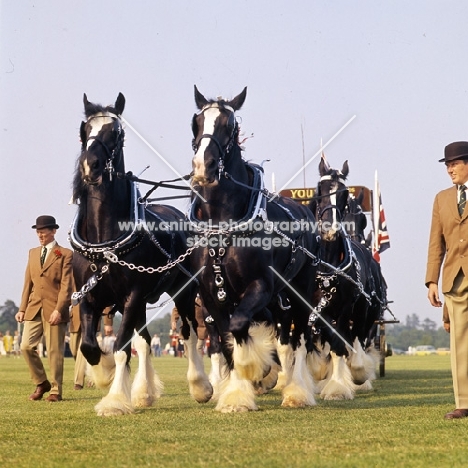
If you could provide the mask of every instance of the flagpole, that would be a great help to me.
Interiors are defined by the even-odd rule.
[[[374,230],[373,249],[373,253],[379,250],[379,231],[380,209],[380,193],[378,181],[378,174],[376,169],[375,174],[374,188],[373,195],[373,220]]]

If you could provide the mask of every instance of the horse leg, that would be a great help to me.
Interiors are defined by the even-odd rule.
[[[224,413],[233,412],[241,412],[254,411],[258,409],[255,402],[255,394],[253,385],[251,381],[240,377],[235,369],[232,369],[224,380],[220,383],[220,392],[216,410]]]
[[[131,389],[131,396],[132,404],[136,407],[148,407],[152,406],[153,402],[162,395],[163,385],[153,367],[151,358],[150,345],[151,339],[146,324],[146,307],[142,306],[136,325],[136,329],[139,334],[133,340],[138,357],[138,369],[135,375]]]
[[[115,372],[115,376],[108,394],[94,407],[98,416],[113,416],[133,413],[134,411],[131,401],[131,397],[129,371],[127,364],[127,355],[125,351],[116,351],[114,355],[116,365]]]
[[[333,368],[331,377],[320,393],[321,397],[326,400],[350,400],[354,399],[354,393],[355,389],[349,367],[347,365],[343,356],[338,356],[335,352],[331,352]]]
[[[128,364],[130,360],[132,335],[139,317],[145,309],[145,303],[141,304],[138,295],[134,292],[127,300],[122,315],[123,317],[116,340],[114,344],[114,357],[116,365],[115,376],[111,386],[109,392],[95,407],[97,414],[101,416],[110,416],[133,413],[134,409],[131,400],[130,368]]]
[[[186,356],[188,360],[187,380],[188,380],[190,395],[199,403],[205,403],[210,400],[213,394],[213,388],[205,372],[204,367],[203,358],[197,350],[197,335],[192,326],[190,325],[189,337],[184,336],[184,344]]]
[[[282,392],[283,397],[282,406],[298,408],[308,406],[313,406],[316,404],[314,396],[314,385],[312,377],[307,368],[306,360],[307,358],[307,351],[304,337],[302,336],[299,343],[294,352],[292,372],[291,373],[291,378],[287,385],[284,388]]]
[[[163,385],[152,365],[150,347],[145,339],[140,335],[134,338],[134,343],[138,356],[138,369],[135,375],[131,389],[131,399],[133,406],[137,408],[146,407],[151,407],[154,401],[161,396],[163,389]]]
[[[204,368],[203,357],[197,349],[198,339],[197,334],[192,326],[192,322],[196,321],[194,310],[195,291],[187,288],[184,292],[179,295],[174,301],[183,322],[182,329],[182,334],[184,341],[185,354],[187,358],[188,362],[187,379],[191,396],[199,403],[205,403],[210,400],[213,394],[213,388],[206,373]]]
[[[97,331],[102,313],[102,311],[97,309],[93,303],[89,303],[85,297],[80,306],[80,315],[82,334],[82,343],[80,348],[87,361],[91,366],[91,378],[97,388],[104,389],[109,389],[114,378],[115,372],[115,363],[113,355],[103,353],[100,348],[96,338]]]
[[[319,343],[319,349],[315,350],[307,355],[307,365],[314,381],[316,390],[320,393],[330,378],[332,373],[332,363],[330,353],[330,345],[327,340],[323,344]]]
[[[365,391],[372,390],[372,380],[376,380],[376,374],[375,370],[379,357],[378,351],[374,350],[365,351],[361,345],[358,338],[355,339],[353,346],[357,353],[351,353],[347,359],[347,363],[350,368],[353,380],[357,390]]]
[[[279,373],[277,383],[275,388],[281,390],[290,382],[292,377],[291,374],[293,359],[293,351],[292,347],[289,343],[285,344],[281,344],[281,340],[277,346],[279,359],[281,364],[281,370]]]

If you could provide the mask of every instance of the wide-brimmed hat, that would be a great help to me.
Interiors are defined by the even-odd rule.
[[[464,159],[468,159],[468,142],[464,141],[460,141],[458,142],[454,142],[450,144],[445,147],[445,157],[438,162],[448,162],[456,160]]]
[[[42,215],[36,218],[36,224],[31,227],[34,229],[41,229],[46,228],[57,229],[59,228],[54,217],[49,215]]]

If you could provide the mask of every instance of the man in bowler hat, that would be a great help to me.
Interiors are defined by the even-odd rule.
[[[468,210],[465,206],[468,195],[466,191],[468,186],[468,142],[460,141],[447,145],[445,149],[445,157],[438,162],[445,162],[448,174],[455,185],[438,193],[435,198],[433,206],[425,283],[428,288],[428,299],[433,307],[442,307],[442,302],[439,295],[439,279],[441,275],[441,291],[444,296],[448,317],[444,317],[444,326],[450,333],[451,365],[456,409],[445,415],[445,419],[456,419],[468,417]]]
[[[36,230],[40,246],[29,251],[29,255],[20,307],[15,317],[17,321],[24,324],[23,338],[21,345],[21,351],[29,367],[31,377],[36,387],[35,391],[29,396],[29,400],[41,400],[45,393],[50,392],[46,400],[50,402],[62,401],[62,391],[65,335],[68,322],[73,280],[72,273],[72,250],[59,246],[55,239],[56,230],[59,228],[54,217],[47,215],[37,217],[36,224],[31,227]],[[44,335],[50,372],[50,381],[47,377],[42,361],[37,352],[37,348]]]

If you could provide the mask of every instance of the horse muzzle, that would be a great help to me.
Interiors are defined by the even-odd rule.
[[[102,175],[98,176],[100,177],[94,178],[93,178],[89,176],[84,176],[83,180],[86,185],[91,186],[97,186],[101,184],[102,182]]]
[[[192,179],[192,187],[199,186],[201,187],[214,186],[218,184],[218,180],[215,178],[208,178],[203,175],[199,175],[199,176],[195,175]]]

